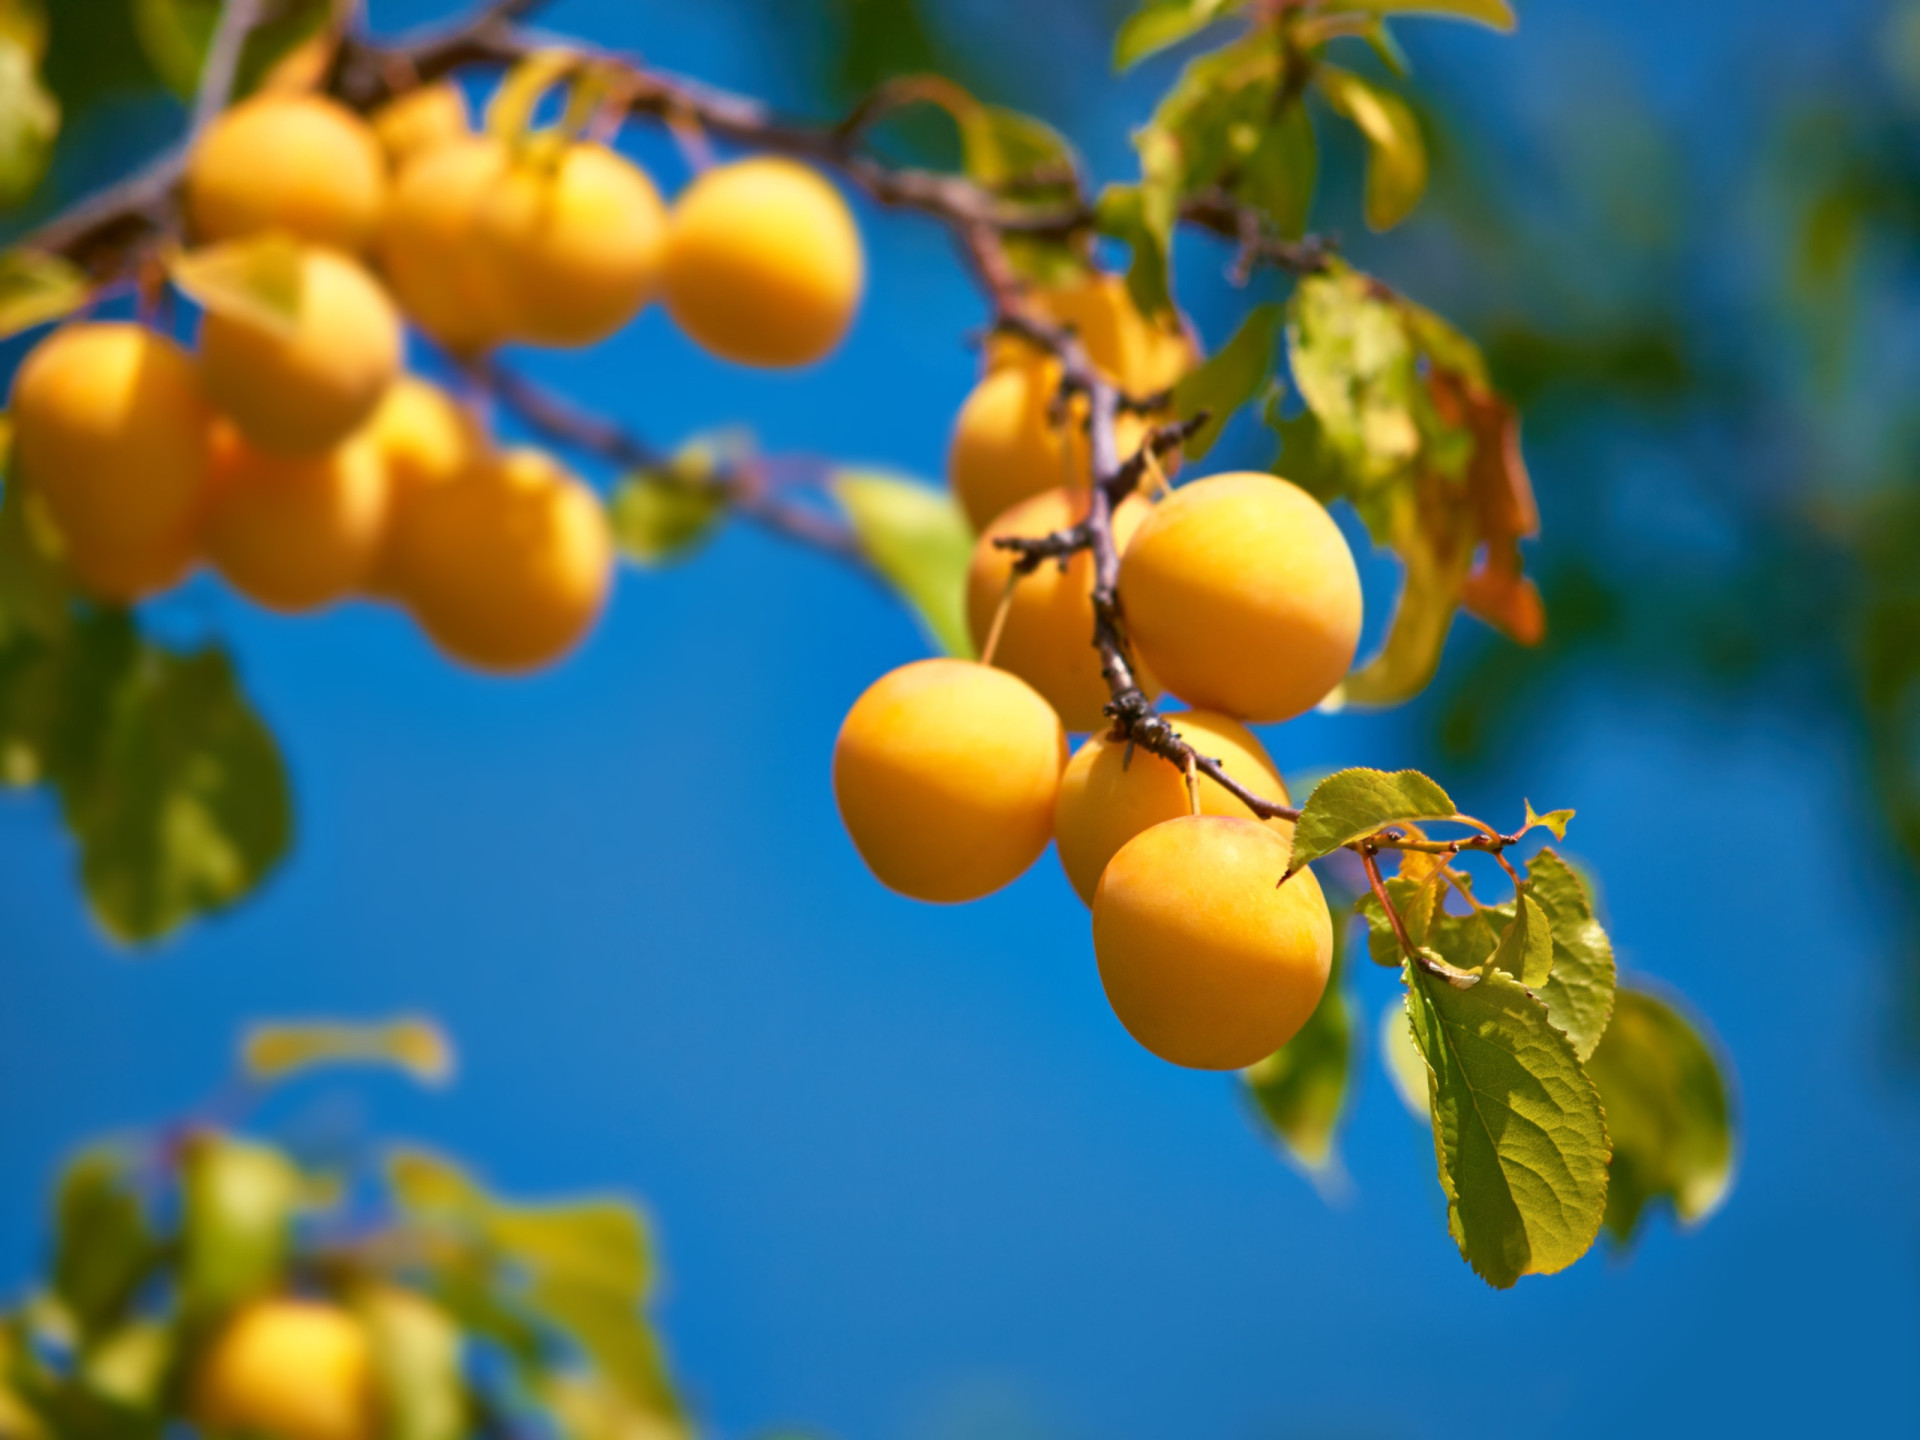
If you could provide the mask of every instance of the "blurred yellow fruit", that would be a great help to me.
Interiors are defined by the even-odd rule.
[[[372,129],[395,172],[412,159],[471,135],[471,119],[466,97],[455,83],[443,81],[405,93],[383,105],[371,116]]]
[[[130,602],[166,589],[183,577],[195,558],[210,481],[209,411],[194,360],[169,340],[134,324],[73,324],[50,335],[27,356],[15,377],[11,402],[16,462],[14,472],[40,499],[65,544],[67,566],[82,586],[103,599]]]
[[[1104,988],[1117,1017],[1140,1044],[1170,1063],[1201,1069],[1239,1069],[1260,1061],[1294,1036],[1316,1008],[1328,980],[1332,954],[1332,923],[1322,891],[1309,869],[1277,886],[1289,862],[1290,842],[1275,831],[1248,818],[1191,814],[1155,825],[1131,839],[1106,866],[1092,902],[1094,946]]]
[[[267,327],[247,317],[210,311],[204,317],[200,337],[201,363],[208,395],[255,447],[284,456],[313,456],[327,451],[368,420],[401,367],[403,339],[399,319],[384,290],[356,262],[325,249],[307,249],[300,256],[298,316],[291,332]]]
[[[958,659],[930,659],[904,665],[880,678],[856,701],[841,728],[834,752],[833,779],[841,817],[859,853],[883,884],[910,897],[938,903],[977,899],[1010,883],[1031,866],[1046,845],[1067,742],[1058,718],[1037,691],[1009,672]]]
[[[197,1427],[206,1432],[247,1436],[265,1440],[375,1440],[377,1426],[372,1356],[362,1327],[341,1308],[321,1302],[277,1298],[254,1303],[237,1314],[214,1338],[193,1374],[191,1407]]]
[[[1160,757],[1099,733],[1088,739],[1072,757],[1063,775],[1055,813],[1055,838],[1062,865],[1077,893],[1090,905],[1106,865],[1129,840],[1153,826],[1190,813],[1191,803],[1184,771]],[[1212,711],[1191,711],[1166,715],[1176,732],[1202,755],[1221,764],[1229,776],[1262,798],[1288,804],[1288,790],[1259,740],[1237,721]],[[1206,775],[1196,774],[1201,813],[1255,818],[1244,803]],[[1263,822],[1291,843],[1292,823],[1276,819]]]
[[[1022,344],[1008,361],[990,367],[963,404],[955,424],[948,455],[949,485],[977,532],[983,530],[1011,506],[1054,488],[1088,486],[1092,481],[1084,402],[1077,400],[1056,418],[1052,411],[1060,380],[1059,363]],[[1138,415],[1122,414],[1115,427],[1121,460],[1132,454],[1144,438],[1148,422]]]
[[[480,212],[502,185],[511,161],[506,146],[489,136],[473,135],[415,155],[398,174],[380,241],[380,255],[385,277],[402,309],[422,330],[446,348],[461,354],[479,353],[501,342],[510,333],[504,298],[477,240]]]
[[[499,672],[525,671],[555,662],[583,639],[602,611],[611,582],[613,547],[604,510],[595,493],[548,455],[521,448],[470,468],[456,481],[414,488],[394,514],[382,575],[431,636],[451,656],[480,669]]]
[[[396,586],[390,574],[393,532],[403,523],[399,517],[418,491],[457,480],[489,456],[485,439],[468,413],[443,389],[410,375],[402,375],[389,388],[365,433],[384,463],[388,480],[390,519],[386,539],[365,578],[364,589],[375,595],[394,596]]]
[[[1056,323],[1074,328],[1091,362],[1124,391],[1135,396],[1148,396],[1170,388],[1199,362],[1194,344],[1176,320],[1170,316],[1158,321],[1149,319],[1136,308],[1122,276],[1095,271],[1072,285],[1035,294],[1036,309]]]
[[[217,429],[214,445],[214,493],[204,532],[206,556],[236,589],[267,608],[286,613],[310,611],[342,599],[361,587],[381,547],[388,513],[388,479],[379,449],[364,433],[317,457],[290,458],[259,451],[224,424]]]
[[[859,231],[839,191],[812,169],[790,160],[762,156],[715,168],[699,176],[678,199],[671,217],[664,273],[664,300],[674,319],[694,340],[717,355],[744,365],[779,367],[803,365],[822,358],[838,345],[851,323],[864,289],[864,261]]]
[[[1087,731],[1105,727],[1104,707],[1111,697],[1094,644],[1094,614],[1091,601],[1092,554],[1080,550],[1065,562],[1047,560],[1015,586],[991,663],[1026,679],[1055,709],[1068,730]],[[967,575],[968,623],[975,647],[983,650],[1016,560],[1014,553],[993,545],[997,536],[1037,538],[1079,523],[1087,514],[1090,491],[1053,489],[1018,503],[1000,515],[978,538]],[[1152,508],[1137,494],[1122,502],[1111,518],[1115,541],[1122,549]],[[1151,675],[1136,676],[1149,697],[1158,692]]]
[[[544,156],[537,145],[509,165],[478,210],[474,260],[494,284],[512,338],[549,346],[588,346],[609,337],[635,317],[658,289],[667,229],[666,210],[650,178],[633,163],[603,146],[583,143],[568,146],[557,156]]]
[[[1122,558],[1120,594],[1131,637],[1140,654],[1169,690],[1194,705],[1258,722],[1284,721],[1316,705],[1345,676],[1357,648],[1363,610],[1359,577],[1349,546],[1326,510],[1302,489],[1267,473],[1231,473],[1191,482],[1158,505],[1130,542]]]
[[[357,114],[324,97],[299,94],[262,94],[239,104],[217,119],[194,147],[185,176],[186,205],[193,232],[202,242],[221,242],[278,230],[317,245],[358,253],[371,244],[379,228],[387,198],[387,164],[371,128]]]

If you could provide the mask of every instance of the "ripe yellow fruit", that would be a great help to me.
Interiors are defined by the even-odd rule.
[[[521,448],[472,467],[451,483],[415,487],[395,512],[382,575],[435,641],[452,656],[479,669],[498,672],[522,672],[554,662],[580,642],[601,614],[611,582],[613,547],[603,507],[592,490],[541,451]]]
[[[1047,561],[1016,584],[991,662],[1025,679],[1055,708],[1067,730],[1084,731],[1101,728],[1107,723],[1103,708],[1111,696],[1093,640],[1095,620],[1090,596],[1094,569],[1091,554],[1081,550],[1065,562]],[[983,651],[1016,561],[1015,553],[994,546],[996,536],[1037,538],[1078,523],[1087,515],[1089,491],[1054,489],[1020,502],[1001,514],[976,541],[967,579],[968,624],[975,646]],[[1137,494],[1122,502],[1111,518],[1115,542],[1122,548],[1152,508]],[[1158,691],[1151,675],[1137,676],[1149,697]]]
[[[258,1301],[239,1312],[216,1336],[193,1374],[191,1407],[197,1427],[209,1433],[255,1435],[262,1440],[373,1440],[377,1432],[376,1391],[371,1351],[363,1329],[346,1311],[327,1303],[289,1299]]]
[[[1174,491],[1140,527],[1121,558],[1120,597],[1137,650],[1169,690],[1195,705],[1258,722],[1284,721],[1314,706],[1340,682],[1354,659],[1363,614],[1358,572],[1346,541],[1325,509],[1303,490],[1270,474],[1232,473],[1199,480]]]
[[[1060,364],[1023,346],[1001,353],[1013,357],[991,366],[961,407],[950,444],[948,459],[949,486],[977,532],[983,530],[1013,505],[1058,487],[1086,487],[1092,480],[1084,402],[1077,401],[1056,420],[1052,410],[1060,379]],[[1116,423],[1116,440],[1123,459],[1134,451],[1144,437],[1148,422],[1135,414],[1123,414]]]
[[[415,157],[471,135],[471,115],[464,93],[452,82],[443,81],[408,92],[387,103],[372,115],[370,124],[393,170],[397,171]]]
[[[651,180],[637,166],[602,145],[573,143],[557,156],[542,156],[536,147],[509,165],[478,210],[474,263],[490,275],[513,338],[549,346],[587,346],[607,338],[633,319],[657,291],[667,230],[666,209]]]
[[[1317,1007],[1330,973],[1334,931],[1323,893],[1309,869],[1278,886],[1292,848],[1286,838],[1249,818],[1191,814],[1156,825],[1128,841],[1106,866],[1092,902],[1094,946],[1104,988],[1117,1017],[1140,1044],[1170,1063],[1198,1069],[1239,1069],[1261,1060],[1293,1037]]]
[[[103,599],[130,602],[169,588],[187,573],[197,553],[198,533],[210,485],[209,411],[194,360],[169,340],[134,324],[74,324],[49,336],[26,357],[14,380],[11,402],[17,475],[41,500],[65,544],[67,565],[81,585]]]
[[[835,348],[849,328],[864,288],[864,259],[859,232],[847,205],[831,184],[812,169],[790,160],[762,156],[715,168],[699,176],[678,199],[671,218],[664,272],[664,300],[674,319],[694,340],[717,355],[741,364],[764,367],[798,366],[818,360]]]
[[[231,427],[221,426],[215,436],[214,493],[205,528],[206,556],[236,589],[267,608],[286,613],[308,612],[342,599],[361,587],[381,547],[388,513],[388,477],[379,449],[363,434],[318,457],[277,457],[247,444]]]
[[[379,244],[385,277],[402,309],[422,330],[454,353],[469,354],[486,350],[506,338],[510,328],[502,293],[477,239],[481,211],[502,184],[511,162],[507,147],[494,138],[476,134],[415,155],[398,174]]]
[[[355,253],[368,248],[377,233],[387,199],[387,165],[375,134],[359,116],[333,101],[315,95],[270,93],[244,101],[217,119],[193,149],[185,177],[186,204],[193,232],[202,242],[220,242],[278,230],[315,244]]]
[[[1007,672],[960,659],[930,659],[904,665],[877,680],[852,706],[836,741],[832,775],[841,817],[859,853],[883,884],[912,898],[945,903],[973,900],[1008,885],[1030,867],[1048,843],[1056,789],[1068,750],[1060,721],[1037,691]]]
[[[1055,811],[1055,837],[1059,855],[1071,884],[1082,899],[1091,905],[1101,875],[1111,858],[1133,837],[1158,824],[1188,814],[1192,805],[1184,772],[1166,760],[1098,732],[1076,751],[1064,772]],[[1228,775],[1264,799],[1288,804],[1288,790],[1260,741],[1238,721],[1212,711],[1189,711],[1166,716],[1176,732],[1201,754],[1220,763]],[[1205,774],[1196,774],[1201,813],[1255,818],[1245,804]],[[1292,823],[1276,819],[1263,822],[1291,842]]]
[[[487,458],[486,442],[472,418],[442,388],[405,374],[390,387],[364,433],[384,464],[388,480],[390,518],[385,539],[363,584],[368,593],[391,597],[398,593],[391,573],[394,531],[404,522],[398,518],[418,491],[453,482]]]
[[[299,313],[291,332],[265,327],[247,317],[210,311],[204,317],[200,338],[202,369],[209,397],[255,447],[284,456],[314,456],[329,450],[368,420],[401,367],[403,340],[399,318],[385,292],[356,262],[322,248],[301,252]]]
[[[1172,317],[1157,321],[1145,317],[1135,305],[1122,276],[1096,272],[1069,286],[1035,295],[1036,308],[1059,324],[1074,328],[1090,361],[1121,389],[1136,396],[1151,395],[1171,387],[1199,362],[1193,341]]]

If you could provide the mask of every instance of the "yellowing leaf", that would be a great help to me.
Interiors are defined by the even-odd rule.
[[[302,297],[302,269],[299,243],[286,234],[270,234],[194,251],[175,252],[169,259],[168,272],[174,286],[206,310],[279,334],[291,335],[300,321]]]
[[[1115,71],[1125,71],[1149,56],[1184,40],[1230,12],[1244,7],[1245,0],[1150,0],[1121,24],[1115,41],[1113,64]]]
[[[1414,111],[1403,99],[1351,73],[1325,64],[1315,71],[1315,80],[1332,105],[1361,131],[1369,146],[1365,207],[1368,226],[1377,231],[1390,229],[1405,219],[1421,198],[1428,182],[1428,160],[1424,137]]]
[[[1264,304],[1249,312],[1231,340],[1199,367],[1186,375],[1175,386],[1172,403],[1176,414],[1187,419],[1205,410],[1209,417],[1205,425],[1188,440],[1183,450],[1189,459],[1200,459],[1209,451],[1234,413],[1267,390],[1274,382],[1276,341],[1281,333],[1285,311],[1279,304]]]
[[[1341,0],[1339,8],[1382,15],[1411,14],[1475,21],[1504,32],[1510,32],[1516,28],[1517,20],[1508,0]]]
[[[259,1080],[278,1080],[305,1069],[339,1065],[391,1065],[427,1082],[443,1082],[451,1075],[454,1063],[453,1048],[444,1033],[431,1020],[405,1019],[383,1024],[271,1024],[255,1026],[246,1034],[241,1055],[246,1071]]]
[[[1576,812],[1572,809],[1559,809],[1542,814],[1536,813],[1529,800],[1523,802],[1525,810],[1525,820],[1521,834],[1538,827],[1548,829],[1556,840],[1564,841],[1568,824],[1574,817]]]

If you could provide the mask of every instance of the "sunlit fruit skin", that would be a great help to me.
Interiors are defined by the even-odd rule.
[[[991,662],[1025,679],[1052,705],[1069,731],[1089,731],[1108,724],[1102,709],[1111,697],[1093,641],[1095,622],[1091,599],[1093,563],[1090,553],[1081,550],[1062,564],[1050,560],[1016,583]],[[993,542],[1000,537],[1037,538],[1079,523],[1087,515],[1089,490],[1054,489],[1020,502],[1001,514],[976,540],[967,579],[968,622],[975,647],[983,651],[1017,557]],[[1132,495],[1112,513],[1115,543],[1123,546],[1151,510],[1144,498]],[[1148,674],[1135,677],[1151,698],[1158,685]]]
[[[379,449],[363,434],[318,457],[280,457],[248,445],[231,427],[221,426],[214,439],[214,495],[204,527],[207,557],[234,588],[266,608],[288,614],[317,610],[360,590],[380,550],[388,516],[388,475]]]
[[[385,278],[401,308],[416,325],[443,346],[459,354],[475,354],[495,346],[508,336],[510,329],[503,293],[477,237],[481,211],[502,186],[511,163],[508,147],[490,136],[472,135],[415,155],[398,173],[378,247]]]
[[[513,338],[539,345],[577,347],[599,343],[629,323],[658,290],[667,230],[667,210],[650,178],[632,162],[599,144],[569,144],[557,157],[543,157],[537,144],[510,165],[480,208],[474,242],[477,262],[491,274]]]
[[[362,587],[370,594],[387,598],[397,597],[397,583],[392,573],[395,532],[405,523],[401,515],[420,491],[457,481],[490,456],[484,438],[472,417],[443,389],[410,375],[401,376],[390,386],[364,433],[384,464],[388,483],[389,525]]]
[[[1231,473],[1195,481],[1174,491],[1141,525],[1122,556],[1119,592],[1130,634],[1140,654],[1169,690],[1195,707],[1218,710],[1254,722],[1284,721],[1316,705],[1340,682],[1354,659],[1363,615],[1358,571],[1346,541],[1325,509],[1302,489],[1266,473]]]
[[[390,166],[396,172],[415,157],[470,136],[472,127],[467,98],[456,84],[444,81],[413,90],[385,104],[370,117],[370,124]]]
[[[73,324],[50,335],[25,358],[12,389],[16,474],[38,496],[63,541],[68,568],[84,588],[101,599],[128,603],[168,589],[185,575],[194,561],[210,483],[209,410],[195,361],[168,339],[130,323]]]
[[[983,531],[1013,505],[1059,487],[1088,487],[1092,480],[1084,401],[1053,413],[1062,370],[1058,362],[1023,346],[989,368],[961,406],[948,449],[949,486],[976,531]],[[1147,422],[1129,412],[1116,423],[1116,440],[1122,456],[1132,453],[1144,437]]]
[[[254,446],[278,455],[305,457],[325,453],[368,420],[401,367],[404,341],[397,312],[379,284],[355,262],[325,249],[308,249],[301,254],[299,317],[290,333],[264,327],[245,317],[208,311],[200,332],[201,365],[208,396]]]
[[[453,482],[415,488],[394,514],[384,572],[394,591],[442,650],[463,663],[488,672],[518,673],[554,663],[580,643],[600,616],[611,584],[614,550],[602,504],[591,489],[542,452],[519,448],[474,466]]]
[[[829,182],[808,167],[782,158],[760,157],[717,167],[702,174],[678,198],[671,215],[664,273],[664,301],[673,318],[690,337],[717,356],[751,367],[793,367],[817,361],[836,348],[850,327],[865,286],[865,262],[858,228],[844,200]]]
[[[1083,901],[1091,903],[1105,866],[1130,839],[1155,825],[1190,813],[1192,806],[1184,771],[1170,762],[1102,732],[1094,734],[1074,753],[1063,775],[1055,812],[1055,844],[1067,877]],[[1165,715],[1177,733],[1200,754],[1221,764],[1229,776],[1263,799],[1289,804],[1288,790],[1259,739],[1232,717],[1209,711],[1189,711]],[[1241,800],[1205,774],[1195,772],[1201,813],[1257,819]],[[1278,818],[1261,822],[1291,842],[1292,823]]]
[[[841,727],[834,754],[833,781],[841,817],[859,853],[882,883],[905,896],[938,903],[969,902],[998,890],[1025,873],[1046,846],[1067,741],[1057,716],[1033,687],[1006,671],[955,658],[912,662],[881,677],[856,701]]]
[[[1327,905],[1316,878],[1306,869],[1280,885],[1292,848],[1287,838],[1248,818],[1202,814],[1167,820],[1136,835],[1114,855],[1103,872],[1092,902],[1094,948],[1103,984],[1116,1015],[1137,1041],[1160,1058],[1191,1069],[1242,1069],[1272,1053],[1296,1034],[1319,1003],[1330,973],[1333,933]]]
[[[247,99],[218,118],[194,147],[185,176],[186,207],[195,238],[209,244],[280,230],[307,242],[351,253],[364,252],[378,233],[387,199],[388,163],[372,130],[356,113],[319,96],[273,93]]]
[[[288,1299],[257,1301],[239,1312],[212,1340],[192,1377],[191,1411],[202,1433],[245,1435],[263,1440],[373,1440],[377,1433],[376,1392],[371,1348],[360,1324],[344,1310],[327,1303]]]
[[[1059,324],[1073,328],[1092,363],[1128,394],[1145,397],[1170,388],[1199,362],[1197,348],[1177,320],[1170,316],[1154,321],[1143,315],[1134,303],[1122,276],[1096,272],[1069,286],[1035,295],[1036,308]]]

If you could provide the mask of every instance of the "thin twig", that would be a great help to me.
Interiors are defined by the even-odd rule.
[[[197,139],[226,108],[233,96],[245,47],[260,19],[262,0],[225,0],[203,62],[189,130],[190,139]]]

